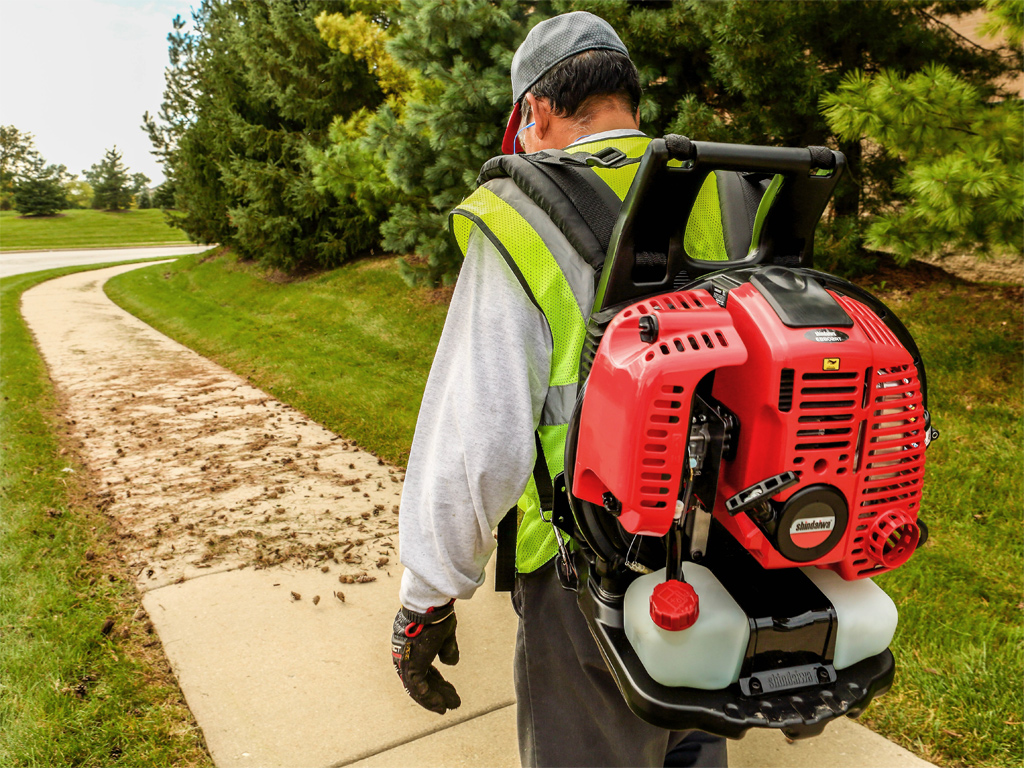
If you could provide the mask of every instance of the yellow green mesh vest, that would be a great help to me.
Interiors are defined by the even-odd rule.
[[[565,443],[569,419],[576,399],[580,356],[586,332],[586,324],[594,293],[594,271],[570,245],[561,231],[531,198],[509,178],[485,182],[451,213],[449,225],[464,256],[474,227],[487,237],[501,254],[531,300],[545,315],[551,334],[553,347],[547,396],[537,433],[544,464],[551,479],[563,471]],[[535,571],[558,553],[551,524],[542,520],[540,498],[532,476],[518,504],[520,517],[516,545],[516,571],[524,573]],[[626,155],[617,167],[592,169],[620,202],[625,198],[650,138],[633,136],[577,144],[565,150],[571,154],[593,154],[611,146]]]

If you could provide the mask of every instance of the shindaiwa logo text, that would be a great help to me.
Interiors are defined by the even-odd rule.
[[[835,517],[830,516],[826,517],[805,518],[796,521],[791,528],[791,533],[804,533],[816,531],[830,531],[834,528],[835,522]]]
[[[812,341],[826,343],[831,343],[844,342],[850,338],[846,333],[832,329],[814,329],[806,332],[804,337]]]
[[[765,681],[768,685],[770,689],[774,690],[802,685],[810,685],[816,682],[815,675],[809,670],[782,670],[784,671],[774,672],[765,676]]]

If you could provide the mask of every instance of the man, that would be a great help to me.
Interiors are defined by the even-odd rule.
[[[393,657],[406,689],[417,703],[440,714],[461,704],[458,694],[432,664],[435,658],[448,665],[458,662],[454,600],[469,598],[484,581],[484,568],[495,546],[492,532],[507,510],[518,505],[522,513],[516,548],[517,580],[512,602],[520,618],[514,662],[520,749],[523,765],[663,765],[672,748],[671,765],[725,765],[725,740],[698,735],[697,739],[651,726],[629,712],[576,605],[574,593],[561,589],[552,560],[558,550],[552,526],[541,518],[534,468],[553,476],[562,470],[565,435],[578,382],[579,353],[594,292],[594,271],[539,208],[508,179],[497,179],[482,186],[453,212],[452,230],[466,255],[424,395],[412,449],[400,513],[400,548],[405,569],[393,637]],[[503,143],[505,153],[551,149],[593,152],[611,146],[633,159],[641,156],[649,140],[638,130],[640,83],[625,46],[608,23],[590,13],[576,12],[545,20],[533,29],[515,55],[511,71],[514,105]],[[637,168],[636,163],[602,177],[621,201]]]

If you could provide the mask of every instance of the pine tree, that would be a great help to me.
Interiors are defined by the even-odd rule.
[[[24,216],[50,216],[64,209],[67,204],[65,189],[66,168],[62,165],[46,165],[44,160],[37,155],[28,162],[28,166],[14,178],[12,194],[14,208]]]
[[[902,264],[919,255],[940,253],[949,248],[967,249],[983,254],[1005,250],[1024,253],[1024,104],[1019,97],[995,101],[943,65],[932,65],[908,77],[886,69],[872,76],[859,72],[848,74],[836,92],[822,99],[825,115],[835,132],[846,140],[866,138],[880,145],[888,156],[901,160],[904,166],[894,188],[906,198],[878,216],[867,231],[867,243],[873,247],[892,250]]]
[[[212,89],[204,80],[235,65],[235,59],[224,43],[224,31],[229,25],[221,4],[203,0],[192,12],[191,24],[180,16],[174,17],[168,39],[169,66],[165,70],[165,87],[161,106],[157,116],[144,113],[142,126],[149,136],[167,179],[159,191],[159,203],[169,223],[185,232],[193,242],[231,244],[235,233],[227,212],[235,197],[225,185],[221,177],[218,159],[233,151],[216,115],[218,108]]]
[[[398,8],[394,2],[379,2],[372,15],[378,27],[368,29],[364,21],[339,16],[317,22],[331,44],[363,51],[376,72],[410,74],[412,89],[388,100],[366,124],[365,139],[355,138],[353,124],[337,130],[333,165],[325,161],[318,166],[318,178],[325,183],[348,184],[357,199],[386,199],[386,179],[393,187],[390,212],[382,226],[384,248],[412,255],[404,260],[404,275],[410,283],[451,283],[459,272],[459,254],[447,233],[447,212],[474,188],[477,171],[485,160],[500,152],[501,137],[512,104],[508,71],[514,51],[533,25],[555,13],[586,9],[612,22],[626,43],[647,87],[641,101],[641,122],[650,133],[662,134],[674,115],[673,107],[686,94],[709,89],[707,41],[689,20],[682,4],[654,5],[607,1],[536,3],[529,6],[497,0],[404,0]],[[354,165],[358,156],[361,168],[373,167],[373,184],[360,184]],[[366,152],[376,153],[376,163],[365,159]]]
[[[440,284],[454,282],[460,262],[458,251],[447,232],[447,213],[472,190],[477,172],[484,161],[498,152],[511,101],[508,73],[513,52],[526,33],[528,17],[537,20],[544,17],[539,9],[507,0],[404,0],[388,31],[392,37],[386,48],[397,64],[414,74],[419,86],[403,100],[388,100],[367,123],[364,147],[372,150],[397,193],[381,232],[385,249],[412,255],[404,261],[404,275],[410,283]]]
[[[367,137],[369,123],[374,119],[374,112],[364,107],[350,116],[337,116],[329,128],[327,140],[322,147],[307,147],[307,154],[317,189],[332,193],[338,200],[352,200],[358,207],[367,226],[378,232],[381,223],[387,219],[392,208],[397,205],[408,205],[410,201],[388,177],[382,155]],[[397,27],[393,15],[399,11],[399,0],[364,0],[353,4],[353,13],[322,13],[315,19],[318,30],[329,46],[361,63],[375,79],[388,109],[401,114],[408,100],[422,99],[422,81],[417,72],[400,65],[386,48]]]
[[[165,152],[186,231],[232,245],[240,255],[285,270],[332,267],[376,244],[377,228],[350,199],[339,199],[313,183],[308,150],[325,145],[332,119],[378,105],[383,95],[363,63],[329,48],[319,35],[314,20],[318,12],[347,12],[348,3],[275,0],[259,4],[237,0],[206,0],[195,15],[195,32],[171,39],[171,55],[180,71],[168,89],[161,123],[149,118],[158,151]],[[187,83],[193,89],[187,96],[180,93]]]
[[[83,172],[93,189],[92,207],[96,209],[109,210],[123,210],[131,206],[133,188],[128,169],[122,162],[122,155],[115,146],[106,151],[103,159],[88,170]]]
[[[415,86],[402,97],[389,99],[365,124],[365,139],[356,139],[357,123],[336,128],[332,162],[318,163],[318,180],[361,199],[386,198],[384,178],[395,188],[391,209],[381,228],[384,248],[414,255],[407,259],[406,277],[412,282],[451,282],[459,269],[458,253],[445,232],[446,213],[471,190],[479,165],[498,151],[510,101],[508,70],[512,54],[530,26],[554,13],[586,9],[608,20],[620,33],[640,71],[644,92],[641,103],[642,128],[652,136],[675,131],[698,139],[781,145],[834,144],[846,153],[851,170],[836,196],[834,212],[858,221],[861,213],[889,204],[896,193],[891,184],[899,162],[881,153],[865,153],[861,138],[837,140],[820,114],[817,101],[850,70],[894,62],[914,72],[935,58],[951,61],[979,85],[1010,66],[998,54],[964,46],[932,13],[932,6],[922,0],[845,3],[833,0],[811,3],[766,3],[744,0],[710,3],[695,1],[651,4],[600,0],[558,0],[527,5],[490,0],[404,0],[400,3],[367,0],[365,18],[339,16],[318,24],[331,44],[357,52],[378,71],[392,72],[396,67],[412,73]],[[977,0],[943,6],[944,12],[962,13],[980,6]],[[355,168],[372,168],[372,183],[360,184]],[[376,152],[376,163],[365,160],[368,151]]]
[[[850,171],[837,189],[833,203],[835,215],[855,217],[887,205],[893,197],[892,181],[899,164],[885,154],[870,153],[861,137],[836,139],[819,111],[819,98],[836,89],[844,75],[857,70],[875,72],[886,67],[913,74],[934,61],[942,61],[983,90],[993,77],[1014,67],[1014,59],[967,44],[934,15],[938,13],[963,14],[982,6],[979,0],[936,5],[928,0],[875,0],[871,2],[844,2],[838,0],[774,3],[740,0],[711,3],[686,0],[691,22],[702,30],[709,42],[711,92],[705,90],[699,100],[682,104],[674,131],[693,134],[693,124],[699,125],[712,138],[758,144],[798,146],[831,144],[845,153]]]
[[[13,206],[13,189],[15,177],[30,170],[40,158],[34,146],[34,138],[32,134],[20,131],[14,125],[0,126],[0,210],[10,210]]]
[[[166,179],[162,184],[157,187],[152,196],[152,202],[153,206],[163,209],[173,209],[175,204],[174,183],[171,179]]]

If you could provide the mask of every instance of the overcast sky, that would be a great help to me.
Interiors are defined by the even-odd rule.
[[[105,150],[116,145],[131,172],[143,172],[156,184],[163,180],[162,170],[151,153],[152,146],[141,126],[144,111],[158,112],[162,97],[168,44],[166,40],[175,14],[191,19],[189,0],[0,0],[0,123],[34,134],[36,148],[49,163],[65,164],[70,172],[79,174],[101,160]]]

